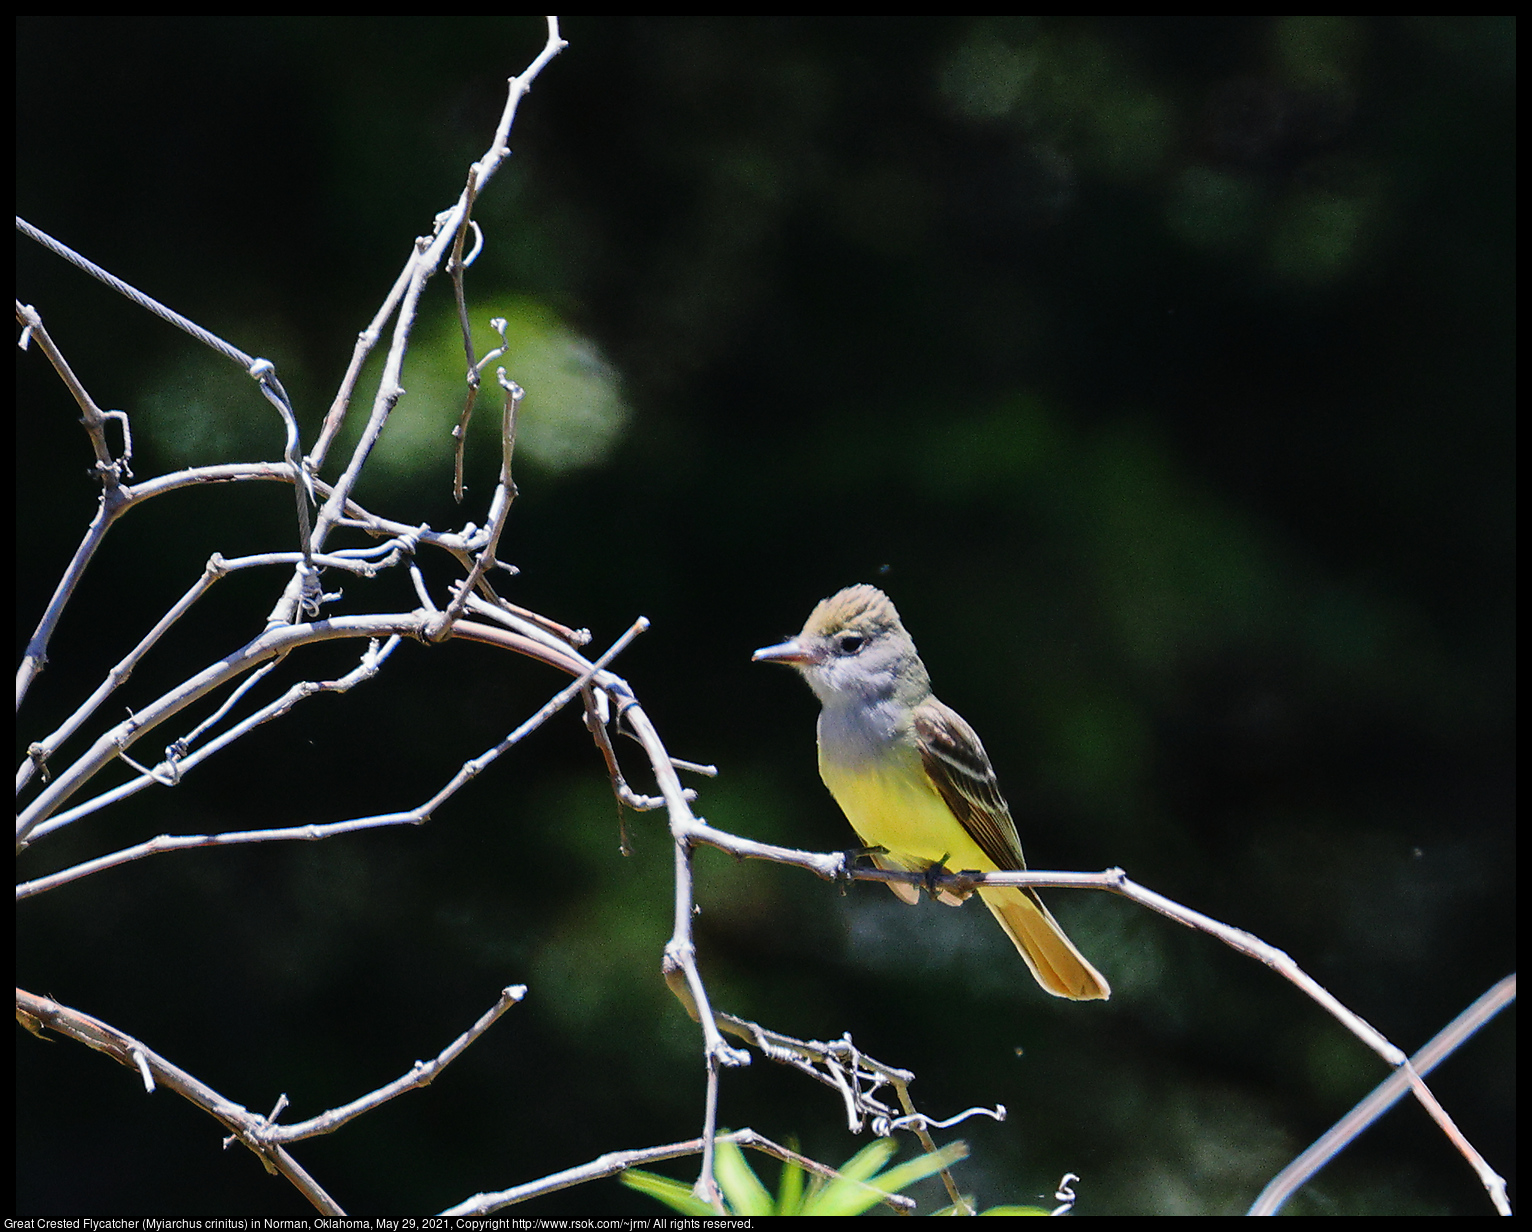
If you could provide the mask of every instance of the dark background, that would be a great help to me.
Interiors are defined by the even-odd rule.
[[[852,839],[813,770],[813,698],[787,673],[747,661],[841,585],[870,580],[893,595],[944,697],[983,733],[1035,868],[1109,867],[1276,944],[1401,1047],[1412,1050],[1513,966],[1513,22],[1496,18],[975,19],[576,19],[517,119],[512,159],[478,207],[488,246],[468,282],[481,351],[492,314],[512,317],[511,375],[530,390],[502,594],[609,641],[641,613],[655,625],[618,663],[677,755],[720,765],[697,811],[733,832],[827,850]],[[566,713],[415,828],[156,858],[20,904],[17,981],[130,1031],[237,1102],[303,1119],[392,1079],[448,1043],[514,982],[530,995],[436,1083],[294,1153],[351,1213],[425,1213],[617,1150],[696,1135],[704,1085],[696,1033],[657,976],[670,915],[671,855],[659,813],[629,818],[637,854],[624,860],[600,759]],[[933,1115],[1004,1102],[1008,1121],[967,1123],[962,1183],[985,1204],[1035,1200],[1076,1171],[1083,1214],[1230,1213],[1386,1073],[1381,1062],[1274,973],[1119,899],[1054,890],[1049,903],[1115,987],[1108,1005],[1058,1003],[1040,993],[985,912],[921,905],[707,852],[699,858],[701,963],[717,1005],[797,1036],[840,1036],[917,1073],[916,1101]],[[52,19],[18,23],[18,212],[280,370],[311,442],[350,352],[408,251],[490,140],[505,88],[543,43],[537,19]],[[24,855],[25,878],[155,835],[332,821],[417,804],[562,684],[543,667],[461,643],[403,647],[377,682],[306,703],[184,782],[83,821]],[[18,1035],[18,1213],[302,1216],[307,1206],[190,1106],[79,1046]],[[274,417],[239,372],[22,239],[17,297],[36,306],[99,403],[132,413],[139,479],[189,464],[280,455]],[[136,510],[115,528],[62,625],[21,718],[20,747],[54,728],[219,552],[291,549],[292,492],[279,484],[184,492]],[[395,423],[360,495],[380,513],[445,529],[481,517],[496,465],[492,412],[475,424],[468,507],[451,505],[448,437],[460,361],[449,285],[430,284]],[[97,491],[76,412],[36,349],[19,357],[20,645],[90,518]],[[1487,1212],[1474,1176],[1410,1102],[1335,1162],[1292,1208],[1314,1214]],[[111,722],[259,632],[285,574],[224,581],[101,713]],[[761,1059],[724,1077],[721,1116],[838,1163],[857,1150],[831,1093]],[[1431,1083],[1495,1168],[1514,1172],[1512,1016],[1505,1016],[1439,1071]],[[522,1208],[527,1215],[658,1213],[650,1201],[605,1180]],[[409,609],[415,600],[398,571],[371,584],[347,579],[336,612]],[[258,695],[353,666],[349,645],[297,657]]]

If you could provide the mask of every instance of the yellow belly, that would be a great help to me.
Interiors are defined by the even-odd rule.
[[[863,843],[885,848],[893,859],[909,868],[921,869],[944,858],[948,871],[995,871],[997,866],[967,833],[927,778],[914,750],[889,770],[877,771],[819,760],[822,778]]]

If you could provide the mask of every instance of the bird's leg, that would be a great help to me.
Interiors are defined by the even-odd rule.
[[[929,895],[945,905],[959,907],[974,890],[959,890],[949,886],[937,886],[935,879],[939,876],[953,874],[946,866],[946,862],[949,857],[949,853],[943,855],[939,860],[927,866],[926,873],[925,887]]]
[[[950,853],[945,853],[940,859],[927,866],[925,870],[925,887],[928,894],[931,898],[941,899],[945,891],[938,887],[935,881],[936,877],[947,873],[946,862],[949,857]]]
[[[876,856],[885,851],[884,847],[870,846],[847,848],[841,853],[842,859],[841,869],[837,874],[835,879],[843,896],[854,879],[850,873],[857,859],[870,858],[876,864]]]

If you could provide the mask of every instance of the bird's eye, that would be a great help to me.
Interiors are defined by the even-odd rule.
[[[847,632],[839,635],[836,640],[838,650],[843,654],[851,655],[857,653],[862,648],[866,641],[865,636],[855,632]]]

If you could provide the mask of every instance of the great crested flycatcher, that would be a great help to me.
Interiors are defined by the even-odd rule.
[[[790,664],[802,674],[823,705],[818,722],[818,759],[822,779],[864,843],[885,849],[872,857],[879,868],[921,871],[939,863],[952,871],[1022,870],[1026,868],[1015,826],[979,737],[961,716],[933,696],[928,673],[888,596],[870,585],[856,585],[819,602],[795,639],[755,651],[753,660]],[[1022,955],[1040,985],[1052,995],[1078,1000],[1107,999],[1110,985],[1076,949],[1031,888],[981,887],[977,891]],[[918,902],[918,886],[891,882],[889,887],[905,902]],[[941,900],[955,906],[960,900],[944,892]]]

